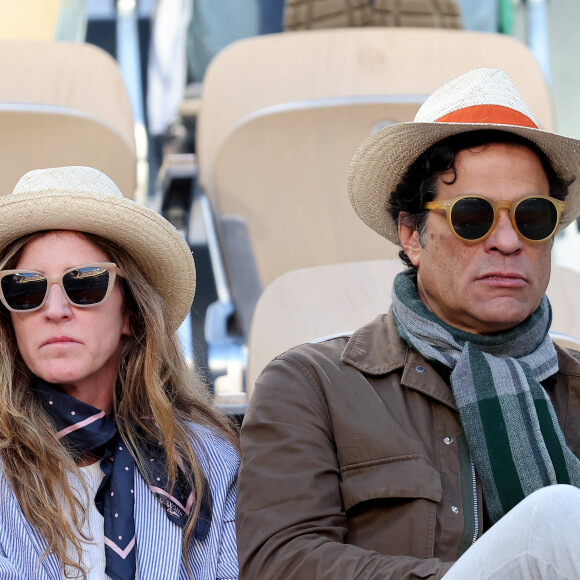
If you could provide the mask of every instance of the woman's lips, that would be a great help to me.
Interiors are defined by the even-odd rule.
[[[52,337],[45,341],[41,346],[55,345],[64,344],[62,345],[78,343],[78,341],[70,337],[66,336],[60,336],[56,337]]]

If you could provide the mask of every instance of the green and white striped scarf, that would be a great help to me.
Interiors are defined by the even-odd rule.
[[[545,295],[538,309],[520,325],[501,334],[490,336],[471,334],[448,325],[428,310],[418,296],[414,282],[409,272],[403,272],[396,277],[393,288],[393,313],[400,336],[427,359],[439,362],[452,370],[450,377],[451,386],[474,465],[482,483],[484,499],[491,522],[495,523],[526,496],[543,486],[566,482],[580,488],[580,461],[567,446],[550,400],[540,382],[558,371],[557,354],[548,333],[551,322],[551,308]]]

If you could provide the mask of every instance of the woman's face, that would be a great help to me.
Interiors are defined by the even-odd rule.
[[[130,333],[128,314],[123,312],[123,300],[117,277],[114,288],[106,301],[92,307],[82,308],[74,306],[67,300],[59,284],[54,284],[49,288],[47,300],[42,308],[34,312],[10,313],[19,351],[25,363],[31,372],[50,383],[57,384],[67,393],[106,412],[112,409],[113,393],[119,367],[122,336]],[[54,277],[71,267],[110,260],[109,256],[100,248],[81,234],[68,231],[50,232],[27,243],[15,268],[39,271]]]

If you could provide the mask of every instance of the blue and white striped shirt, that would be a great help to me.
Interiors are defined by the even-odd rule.
[[[193,540],[189,548],[189,553],[193,576],[197,580],[229,580],[238,578],[238,569],[235,530],[235,510],[237,474],[239,466],[239,456],[231,444],[218,435],[203,427],[191,425],[201,443],[201,449],[196,446],[200,462],[210,485],[212,496],[212,521],[209,534],[204,541]],[[187,572],[181,549],[182,529],[168,519],[164,509],[151,492],[137,469],[135,475],[135,527],[137,542],[137,564],[140,580],[188,580]],[[5,580],[60,580],[62,576],[61,564],[54,554],[50,554],[40,562],[40,557],[47,543],[25,518],[15,497],[5,478],[0,475],[0,579]]]

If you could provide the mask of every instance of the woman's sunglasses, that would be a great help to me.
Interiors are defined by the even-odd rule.
[[[455,236],[464,241],[471,242],[479,242],[484,240],[491,234],[498,222],[500,209],[508,210],[513,227],[521,238],[526,241],[541,242],[548,240],[556,233],[560,220],[561,214],[566,208],[566,202],[544,195],[530,195],[514,201],[489,199],[483,196],[472,194],[459,196],[453,199],[427,202],[423,205],[423,209],[445,211],[449,227]]]
[[[109,297],[115,281],[116,276],[126,277],[114,263],[103,262],[79,266],[68,269],[59,276],[48,276],[42,272],[23,270],[6,270],[0,271],[0,300],[11,312],[28,312],[40,309],[46,302],[50,287],[55,283],[60,285],[68,301],[73,305],[79,307],[89,307],[97,305],[103,302]]]

